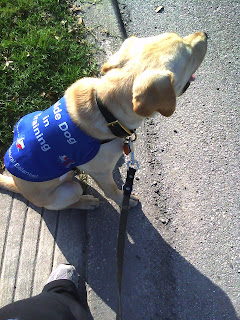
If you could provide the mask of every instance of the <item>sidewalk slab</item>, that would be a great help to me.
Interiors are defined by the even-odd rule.
[[[34,206],[28,206],[25,213],[24,222],[22,233],[22,238],[20,243],[19,258],[18,267],[16,275],[16,291],[14,297],[15,301],[23,299],[27,296],[31,296],[34,276],[35,265],[36,257],[36,253],[38,248],[39,240],[39,233],[41,222],[41,213],[42,209]]]
[[[5,237],[3,245],[2,265],[1,272],[0,282],[1,302],[0,307],[13,301],[16,293],[16,279],[19,266],[19,259],[21,254],[22,244],[22,240],[25,224],[27,208],[26,200],[21,201],[21,196],[16,195],[13,200],[9,196],[9,202],[13,204],[7,207],[11,210],[1,212],[1,216],[4,215],[8,217],[9,221],[6,227],[5,233]]]
[[[14,194],[1,190],[0,197],[0,307],[15,301],[33,296],[41,292],[53,268],[60,263],[70,263],[75,265],[78,272],[83,280],[85,277],[85,230],[86,212],[77,210],[64,210],[60,212],[47,210],[42,208],[38,208],[27,201],[20,195]],[[80,288],[82,289],[82,281],[80,281]]]
[[[44,209],[42,214],[41,227],[40,225],[38,248],[35,261],[35,270],[32,296],[36,295],[40,293],[43,283],[46,283],[48,277],[52,270],[53,261],[54,257],[54,249],[56,245],[55,240],[56,236],[57,228],[58,213],[50,210]],[[46,268],[43,270],[43,266]]]

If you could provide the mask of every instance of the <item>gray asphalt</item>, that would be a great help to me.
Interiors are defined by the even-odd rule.
[[[125,319],[213,320],[234,320],[240,317],[240,284],[239,247],[240,242],[239,197],[239,94],[239,3],[234,1],[167,1],[163,3],[142,0],[132,1],[121,0],[121,12],[128,36],[149,36],[164,32],[174,31],[183,36],[201,30],[207,32],[209,36],[208,52],[204,62],[196,74],[196,80],[179,100],[177,110],[173,116],[167,119],[162,117],[147,120],[138,131],[139,138],[136,143],[136,156],[140,163],[134,190],[141,200],[141,205],[130,213],[128,225],[128,237],[125,261],[123,295]],[[105,205],[103,212],[98,217],[92,216],[90,227],[90,251],[89,280],[99,277],[99,281],[94,287],[92,312],[96,319],[114,319],[112,311],[116,309],[114,279],[115,281],[114,257],[118,219],[111,206]],[[155,12],[157,5],[165,5],[162,13]],[[124,164],[120,163],[120,172],[124,175],[126,169]],[[91,293],[89,301],[91,307]],[[101,303],[96,297],[101,298]]]
[[[196,80],[179,100],[176,113],[169,119],[159,117],[145,122],[140,131],[135,153],[142,164],[135,190],[142,202],[142,208],[131,215],[129,223],[129,233],[133,240],[133,245],[129,245],[126,262],[126,319],[238,319],[240,315],[240,280],[239,251],[240,245],[239,194],[240,186],[239,163],[239,33],[239,1],[167,1],[162,2],[140,0],[136,1],[122,0],[120,7],[128,35],[147,36],[174,31],[183,36],[198,31],[205,31],[209,35],[208,52],[204,62],[196,74]],[[165,9],[160,13],[156,13],[155,9],[162,4]]]

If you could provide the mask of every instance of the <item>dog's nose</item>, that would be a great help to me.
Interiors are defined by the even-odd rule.
[[[208,38],[209,40],[209,37],[206,32],[203,32],[207,40]]]

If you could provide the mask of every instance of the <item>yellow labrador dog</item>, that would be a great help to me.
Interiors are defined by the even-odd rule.
[[[66,90],[63,101],[56,103],[51,110],[52,114],[34,113],[26,134],[21,137],[19,132],[24,123],[20,121],[16,126],[14,142],[7,152],[5,159],[13,176],[0,175],[0,186],[11,191],[20,193],[31,202],[38,206],[53,210],[68,208],[93,209],[99,205],[99,200],[90,195],[84,195],[81,187],[74,177],[73,167],[76,167],[90,175],[104,191],[105,195],[121,205],[123,194],[117,187],[113,179],[112,172],[123,151],[123,139],[137,129],[146,117],[151,117],[159,114],[168,117],[174,113],[176,105],[176,100],[186,89],[194,78],[194,73],[198,68],[203,60],[207,49],[207,35],[203,32],[198,32],[183,38],[174,33],[167,33],[157,36],[143,38],[131,37],[124,41],[120,49],[103,65],[102,70],[105,74],[102,78],[83,78],[72,85]],[[15,156],[23,155],[28,146],[27,137],[32,135],[37,144],[36,150],[29,144],[27,155],[22,157],[25,162],[36,163],[37,172],[30,172],[19,163]],[[53,122],[57,122],[56,137],[53,133],[45,134]],[[52,141],[56,142],[56,159],[52,162],[53,155],[49,153],[53,152]],[[71,148],[75,148],[76,159],[66,154]],[[80,140],[81,135],[86,138],[87,144],[82,147]],[[131,200],[131,206],[135,206],[138,200],[134,196]],[[82,153],[85,160],[79,160],[78,155]],[[43,171],[43,176],[39,177],[36,173]],[[58,175],[52,172],[59,167]],[[63,118],[64,106],[67,119]],[[67,146],[65,151],[64,140]]]

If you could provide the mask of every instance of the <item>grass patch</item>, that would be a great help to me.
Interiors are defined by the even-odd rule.
[[[61,98],[67,87],[79,78],[92,75],[96,73],[96,65],[93,59],[93,48],[85,41],[86,31],[83,24],[78,25],[77,20],[68,10],[68,2],[65,0],[0,0],[0,108],[0,158],[1,164],[4,155],[11,143],[13,138],[12,131],[15,123],[25,114],[38,110],[44,110]]]

